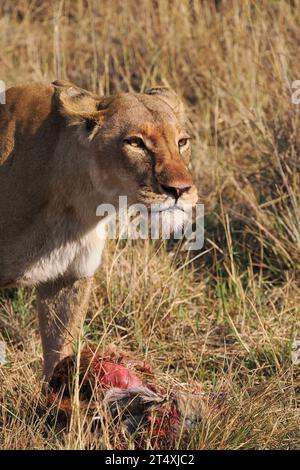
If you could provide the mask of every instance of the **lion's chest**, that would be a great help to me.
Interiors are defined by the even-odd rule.
[[[54,280],[66,276],[70,276],[78,279],[91,276],[95,273],[101,262],[102,252],[104,247],[105,241],[98,238],[95,229],[85,236],[76,241],[65,243],[47,252],[34,263],[27,268],[22,277],[22,283],[29,285],[34,285]]]

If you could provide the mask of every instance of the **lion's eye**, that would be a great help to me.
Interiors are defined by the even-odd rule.
[[[126,138],[124,142],[133,147],[138,148],[145,148],[145,146],[144,142],[142,138],[133,136],[134,137],[130,137]]]
[[[183,147],[187,145],[189,139],[187,138],[183,138],[178,141],[178,145],[179,147]]]

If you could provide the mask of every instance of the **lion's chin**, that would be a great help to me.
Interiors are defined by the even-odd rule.
[[[164,238],[170,238],[174,234],[178,234],[182,233],[189,218],[187,213],[177,207],[173,206],[173,207],[157,212],[152,213],[151,218],[151,228],[156,234],[159,230],[160,235]]]

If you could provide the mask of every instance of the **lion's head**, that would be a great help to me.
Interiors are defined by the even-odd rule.
[[[160,211],[181,209],[188,205],[195,205],[197,201],[197,192],[188,168],[190,156],[190,139],[186,129],[183,106],[176,94],[165,88],[153,88],[143,94],[131,93],[122,93],[109,97],[102,98],[66,82],[54,82],[57,92],[60,112],[74,130],[80,145],[88,149],[90,174],[94,189],[106,198],[105,202],[116,203],[116,198],[121,195],[126,195],[130,204],[135,203],[143,203],[149,208],[154,204]]]

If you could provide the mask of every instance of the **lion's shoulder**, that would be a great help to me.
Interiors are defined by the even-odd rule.
[[[54,95],[54,87],[50,85],[38,84],[39,83],[9,88],[6,93],[6,97],[5,104],[0,105],[0,163],[3,164],[8,158],[18,143],[26,147],[26,143],[29,142],[41,126],[49,117],[53,113],[54,103],[53,97]],[[55,126],[52,131],[55,132]]]

